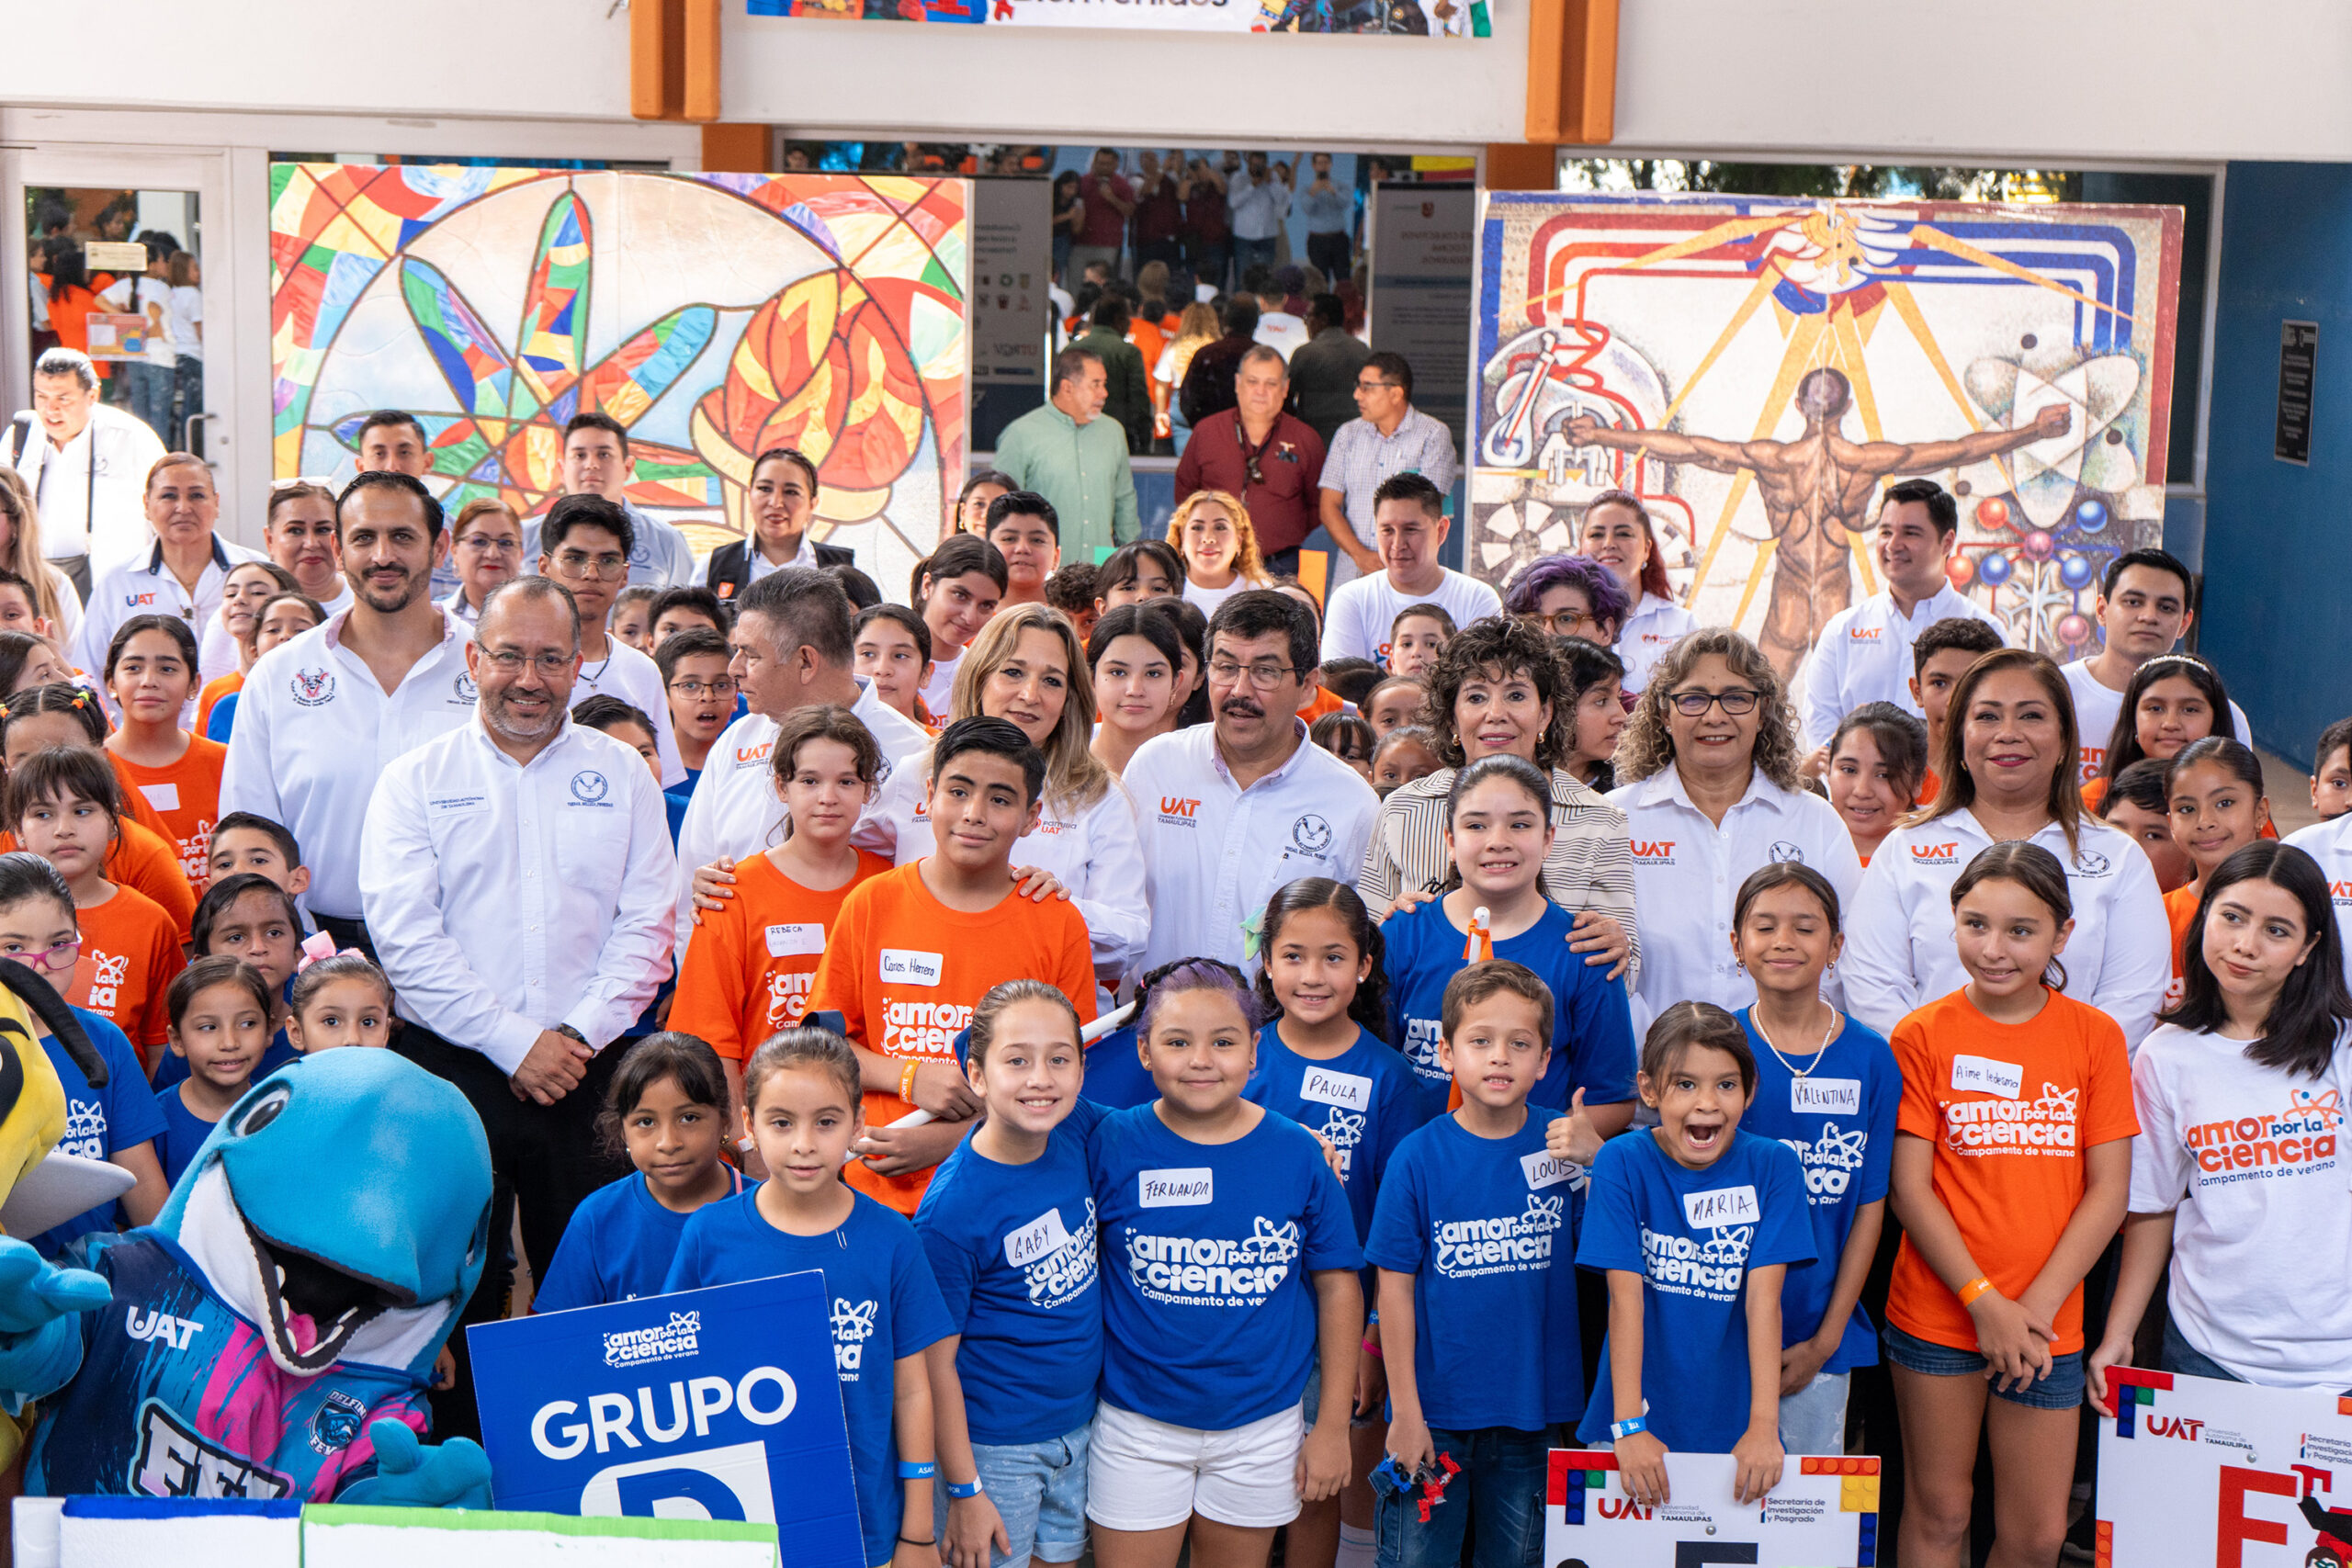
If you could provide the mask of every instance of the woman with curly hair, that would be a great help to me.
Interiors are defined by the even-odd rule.
[[[1226,598],[1241,590],[1272,586],[1248,512],[1238,495],[1214,489],[1194,491],[1175,507],[1165,540],[1180,552],[1187,570],[1181,595],[1200,607],[1204,615],[1213,615]]]
[[[1453,868],[1444,841],[1449,795],[1457,772],[1484,757],[1508,752],[1521,757],[1550,775],[1554,840],[1542,874],[1545,894],[1576,919],[1574,948],[1593,962],[1610,961],[1611,978],[1638,958],[1634,874],[1624,814],[1565,768],[1574,745],[1572,708],[1565,671],[1550,638],[1531,622],[1505,615],[1478,620],[1459,631],[1426,679],[1426,716],[1445,766],[1393,790],[1383,802],[1356,886],[1376,916],[1422,901],[1453,886]]]
[[[1606,649],[1615,645],[1633,604],[1611,570],[1589,556],[1555,554],[1536,558],[1512,579],[1502,595],[1506,613],[1530,621],[1553,637],[1582,638]]]
[[[1615,765],[1621,786],[1608,796],[1628,818],[1644,964],[1635,992],[1653,1016],[1679,1001],[1708,1002],[1735,1012],[1755,1001],[1756,988],[1730,946],[1736,896],[1750,874],[1775,861],[1805,863],[1827,878],[1842,901],[1850,901],[1861,876],[1860,864],[1844,824],[1828,803],[1802,785],[1795,707],[1770,660],[1738,632],[1717,626],[1686,635],[1657,661],[1620,739]],[[1843,1005],[1834,971],[1823,987],[1833,1006]]]

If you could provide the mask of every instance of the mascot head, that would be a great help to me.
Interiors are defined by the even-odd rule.
[[[457,1089],[387,1050],[349,1048],[321,1052],[260,1080],[219,1122],[154,1223],[197,1263],[222,1299],[260,1327],[273,1359],[288,1373],[310,1377],[340,1361],[401,1369],[423,1380],[479,1280],[487,1252],[492,1169],[478,1117]]]

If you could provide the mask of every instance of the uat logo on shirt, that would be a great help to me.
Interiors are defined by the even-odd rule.
[[[1637,861],[1653,864],[1671,864],[1673,860],[1674,840],[1633,840],[1631,844],[1632,852]]]
[[[774,744],[773,740],[753,746],[738,746],[735,750],[734,765],[737,770],[763,764],[770,754]]]
[[[1933,845],[1913,844],[1909,849],[1915,863],[1922,865],[1950,865],[1957,863],[1957,845],[1955,841]]]
[[[1859,642],[1874,642],[1881,638],[1883,628],[1871,627],[1851,626],[1849,634],[1850,639]]]
[[[1196,798],[1175,797],[1162,795],[1159,805],[1159,817],[1162,821],[1190,825],[1193,823],[1200,801]]]

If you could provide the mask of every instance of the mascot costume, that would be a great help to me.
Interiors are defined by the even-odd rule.
[[[425,1389],[436,1357],[473,1290],[486,1257],[492,1175],[481,1123],[458,1089],[387,1050],[351,1048],[320,1053],[258,1081],[220,1121],[152,1226],[89,1238],[88,1271],[46,1264],[21,1242],[0,1241],[0,1399],[13,1414],[36,1396],[44,1401],[25,1477],[28,1494],[275,1498],[422,1506],[490,1506],[488,1461],[471,1441],[425,1446]],[[16,987],[62,1040],[74,1021],[43,982],[26,972],[32,990]]]

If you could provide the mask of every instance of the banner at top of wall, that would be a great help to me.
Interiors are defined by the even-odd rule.
[[[747,0],[748,14],[754,17],[824,17],[841,19],[1245,33],[1366,34],[1487,38],[1490,33],[1488,0]]]

